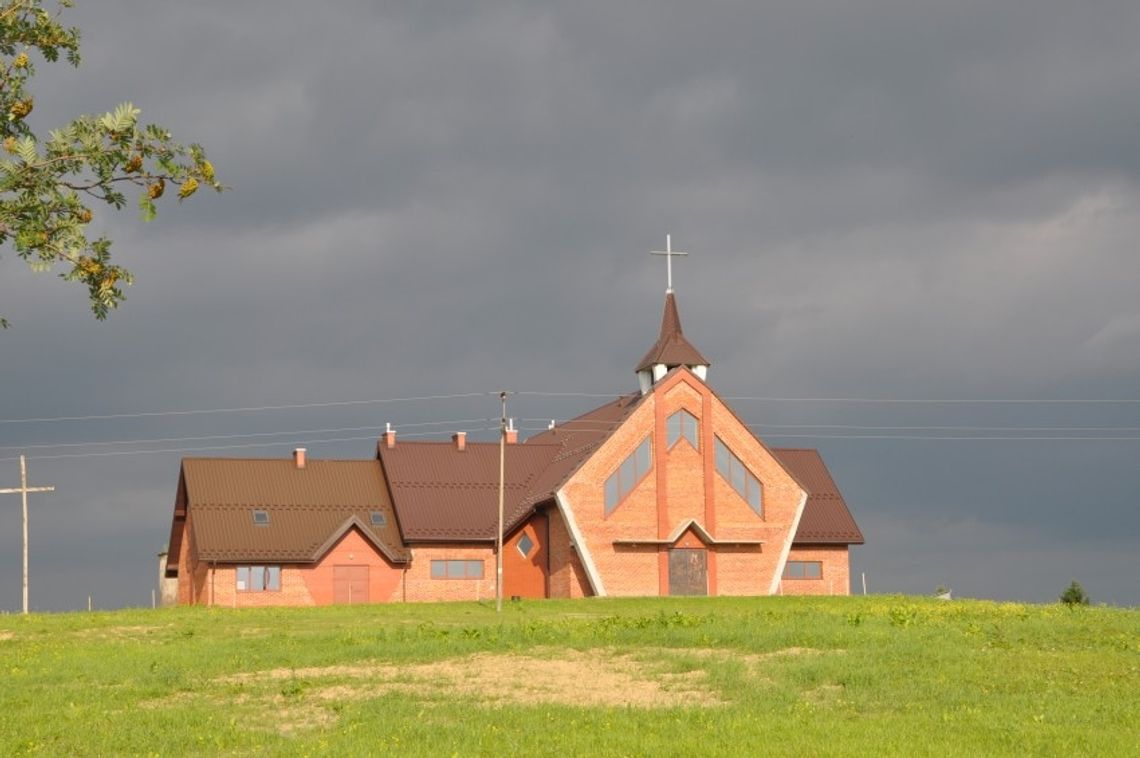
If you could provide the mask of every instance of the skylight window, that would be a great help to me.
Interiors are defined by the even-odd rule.
[[[252,511],[253,524],[258,525],[269,525],[269,515],[267,510],[256,509]]]
[[[387,525],[387,519],[385,513],[378,511],[372,511],[370,514],[370,522],[373,527],[383,527]]]

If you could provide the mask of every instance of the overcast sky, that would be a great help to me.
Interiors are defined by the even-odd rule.
[[[40,131],[129,100],[184,141],[202,142],[231,192],[163,206],[155,223],[97,208],[93,231],[114,237],[113,253],[137,275],[125,305],[103,324],[90,318],[84,291],[0,252],[0,311],[13,325],[0,335],[0,487],[19,484],[18,453],[27,452],[32,484],[55,484],[55,494],[32,496],[32,607],[45,610],[149,604],[183,454],[277,457],[304,443],[311,457],[369,458],[385,421],[410,435],[486,429],[499,411],[496,394],[349,405],[326,403],[510,391],[612,395],[636,388],[635,364],[657,336],[666,274],[658,250],[667,231],[689,256],[674,265],[684,333],[711,360],[710,383],[771,446],[820,448],[867,539],[852,558],[872,592],[932,593],[939,584],[967,596],[1050,602],[1076,577],[1096,601],[1140,605],[1140,45],[1140,7],[1134,2],[742,2],[468,3],[83,1],[65,17],[84,30],[81,68],[40,65],[32,125]],[[0,496],[0,611],[20,608],[20,501]],[[524,430],[586,411],[606,398],[523,394],[509,401]],[[304,408],[176,415],[171,412],[305,404]],[[21,419],[161,413],[79,421]]]

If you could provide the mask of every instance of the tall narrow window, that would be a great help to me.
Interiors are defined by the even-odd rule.
[[[763,517],[762,494],[762,486],[759,480],[748,470],[740,459],[733,454],[721,440],[718,436],[715,440],[715,462],[717,471],[724,480],[730,484],[733,488],[757,515]]]
[[[606,480],[604,489],[605,495],[605,512],[607,516],[615,510],[618,505],[634,488],[648,472],[652,464],[650,440],[648,436],[620,465],[617,470]]]
[[[698,441],[699,437],[699,422],[697,418],[687,411],[682,409],[669,416],[666,421],[667,441],[667,447],[671,448],[682,437],[687,440],[693,448],[699,449]]]

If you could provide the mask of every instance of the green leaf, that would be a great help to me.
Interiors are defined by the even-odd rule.
[[[145,192],[139,199],[139,207],[142,220],[146,222],[152,221],[156,216],[156,210],[153,202]]]
[[[29,136],[18,141],[16,147],[16,154],[20,156],[28,164],[35,162],[38,156],[35,140]]]
[[[134,126],[140,113],[140,111],[129,102],[121,103],[116,109],[115,112],[116,131],[124,131]]]

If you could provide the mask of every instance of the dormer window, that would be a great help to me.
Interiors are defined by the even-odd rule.
[[[252,514],[253,524],[260,526],[265,526],[269,524],[269,516],[268,511],[260,509],[253,509]]]
[[[372,511],[370,514],[370,522],[373,527],[385,527],[387,524],[386,514],[379,511]]]
[[[667,440],[667,447],[672,448],[675,443],[683,437],[695,449],[699,449],[698,441],[699,437],[699,421],[694,415],[683,409],[668,417],[666,422]]]
[[[650,440],[647,436],[638,446],[622,463],[619,467],[605,482],[605,516],[610,515],[625,498],[640,482],[648,472],[652,463]]]
[[[717,471],[724,480],[729,483],[740,496],[758,516],[763,517],[762,492],[762,486],[759,480],[752,474],[738,457],[734,455],[718,436],[715,440],[715,463]]]

